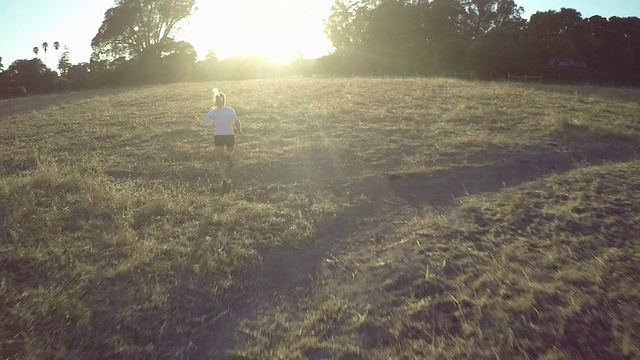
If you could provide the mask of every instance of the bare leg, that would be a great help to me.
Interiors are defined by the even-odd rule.
[[[226,162],[230,169],[233,167],[233,160],[232,156],[234,148],[233,146],[227,146],[226,150]]]
[[[223,146],[215,146],[215,159],[217,164],[216,164],[221,175],[221,179],[224,183],[226,181],[225,166],[225,147]]]

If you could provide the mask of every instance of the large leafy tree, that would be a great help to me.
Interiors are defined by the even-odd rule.
[[[336,0],[331,9],[332,13],[325,22],[325,31],[338,53],[351,53],[361,48],[366,36],[366,28],[369,12],[372,7],[369,1],[341,0]]]
[[[163,52],[162,65],[165,75],[165,81],[186,81],[191,77],[195,68],[197,57],[197,53],[194,47],[189,43],[185,41],[181,41],[175,42],[171,41]]]
[[[422,26],[420,17],[413,4],[402,0],[382,0],[377,6],[369,11],[367,16],[366,35],[363,40],[364,50],[373,55],[374,69],[385,72],[405,72],[414,70],[415,58],[420,52],[420,48],[426,44],[424,36],[421,32]]]
[[[91,64],[86,62],[82,62],[77,64],[73,64],[69,66],[64,75],[67,79],[71,80],[75,87],[78,88],[88,87],[92,79],[93,74],[91,70]]]
[[[432,0],[419,2],[423,5],[423,24],[427,38],[436,42],[454,37],[460,37],[470,40],[486,34],[492,30],[498,28],[508,27],[520,29],[526,25],[526,21],[521,16],[524,10],[512,0]]]
[[[431,72],[455,71],[462,70],[465,65],[466,53],[469,43],[466,33],[468,17],[466,8],[461,0],[434,0],[424,2],[420,4],[421,9],[422,29],[426,42],[420,59],[426,71]]]
[[[605,71],[606,59],[601,57],[602,50],[606,45],[606,40],[604,37],[608,31],[609,21],[603,17],[596,15],[580,22],[574,29],[573,42],[577,51],[584,59],[589,69],[595,71]]]
[[[611,17],[606,25],[599,35],[600,46],[597,50],[599,61],[604,71],[612,75],[620,83],[636,83],[640,82],[640,18],[636,17],[629,17],[625,18],[615,17]]]
[[[528,53],[524,37],[521,30],[507,27],[498,27],[476,38],[471,45],[467,54],[469,66],[476,76],[486,79],[490,79],[506,73],[526,73],[536,68],[534,61]]]
[[[30,60],[22,59],[16,60],[9,66],[5,72],[10,82],[16,86],[24,86],[29,93],[44,93],[52,91],[55,89],[56,81],[58,77],[57,73],[48,68],[40,59],[35,58]]]
[[[526,30],[526,36],[530,52],[540,65],[545,65],[550,61],[578,57],[579,55],[574,43],[574,31],[583,20],[581,14],[577,10],[569,8],[563,8],[559,11],[550,10],[543,12],[538,12],[532,15],[528,26]]]
[[[466,57],[468,48],[473,41],[495,29],[508,27],[519,31],[527,23],[521,17],[523,9],[515,4],[514,0],[336,0],[330,16],[325,23],[326,31],[336,50],[334,58],[345,58],[345,64],[352,65],[359,62],[364,63],[365,70],[380,70],[384,72],[438,72],[467,68]]]
[[[483,35],[496,28],[506,27],[521,28],[527,23],[520,16],[524,12],[524,8],[520,7],[512,0],[464,0],[462,3],[466,10],[465,28],[467,37],[473,38]]]
[[[458,0],[434,0],[423,3],[423,8],[421,12],[423,25],[425,36],[431,43],[437,43],[449,38],[462,36],[464,32],[466,16],[466,11],[462,2]]]
[[[424,45],[420,12],[416,11],[419,1],[395,0],[336,0],[332,8],[332,13],[325,22],[325,30],[336,50],[333,56],[334,60],[339,60],[354,71],[397,72],[415,71],[416,56]]]
[[[115,7],[108,9],[105,13],[103,22],[91,43],[97,58],[114,59],[123,56],[130,58],[139,57],[146,52],[153,52],[159,56],[167,45],[173,34],[177,29],[179,22],[190,15],[194,9],[196,0],[116,0]]]

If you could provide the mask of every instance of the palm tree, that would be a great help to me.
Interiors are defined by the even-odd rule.
[[[59,53],[58,51],[60,47],[60,43],[58,41],[54,41],[53,46],[56,51],[57,57],[58,62],[60,60]]]
[[[39,50],[39,46],[38,48],[37,46],[33,48],[33,52],[35,53],[36,57],[38,57]]]
[[[45,57],[45,65],[47,62],[47,51],[49,44],[48,46],[48,42],[44,42],[42,45],[43,51],[44,49]]]

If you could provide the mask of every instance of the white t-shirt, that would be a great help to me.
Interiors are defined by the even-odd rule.
[[[214,135],[234,135],[232,124],[236,122],[239,127],[239,120],[234,109],[230,107],[224,107],[222,108],[215,108],[209,111],[209,112],[201,123],[200,125],[203,126],[207,124],[213,120],[214,124]]]

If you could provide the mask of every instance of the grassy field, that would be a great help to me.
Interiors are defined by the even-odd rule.
[[[126,88],[0,101],[0,357],[10,359],[160,358],[219,359],[496,359],[640,359],[640,192],[640,90],[469,82],[444,79],[379,79],[353,78],[265,80]],[[239,136],[231,191],[221,193],[213,166],[211,130],[197,126],[211,105],[211,87],[222,89],[243,122],[244,134]]]

